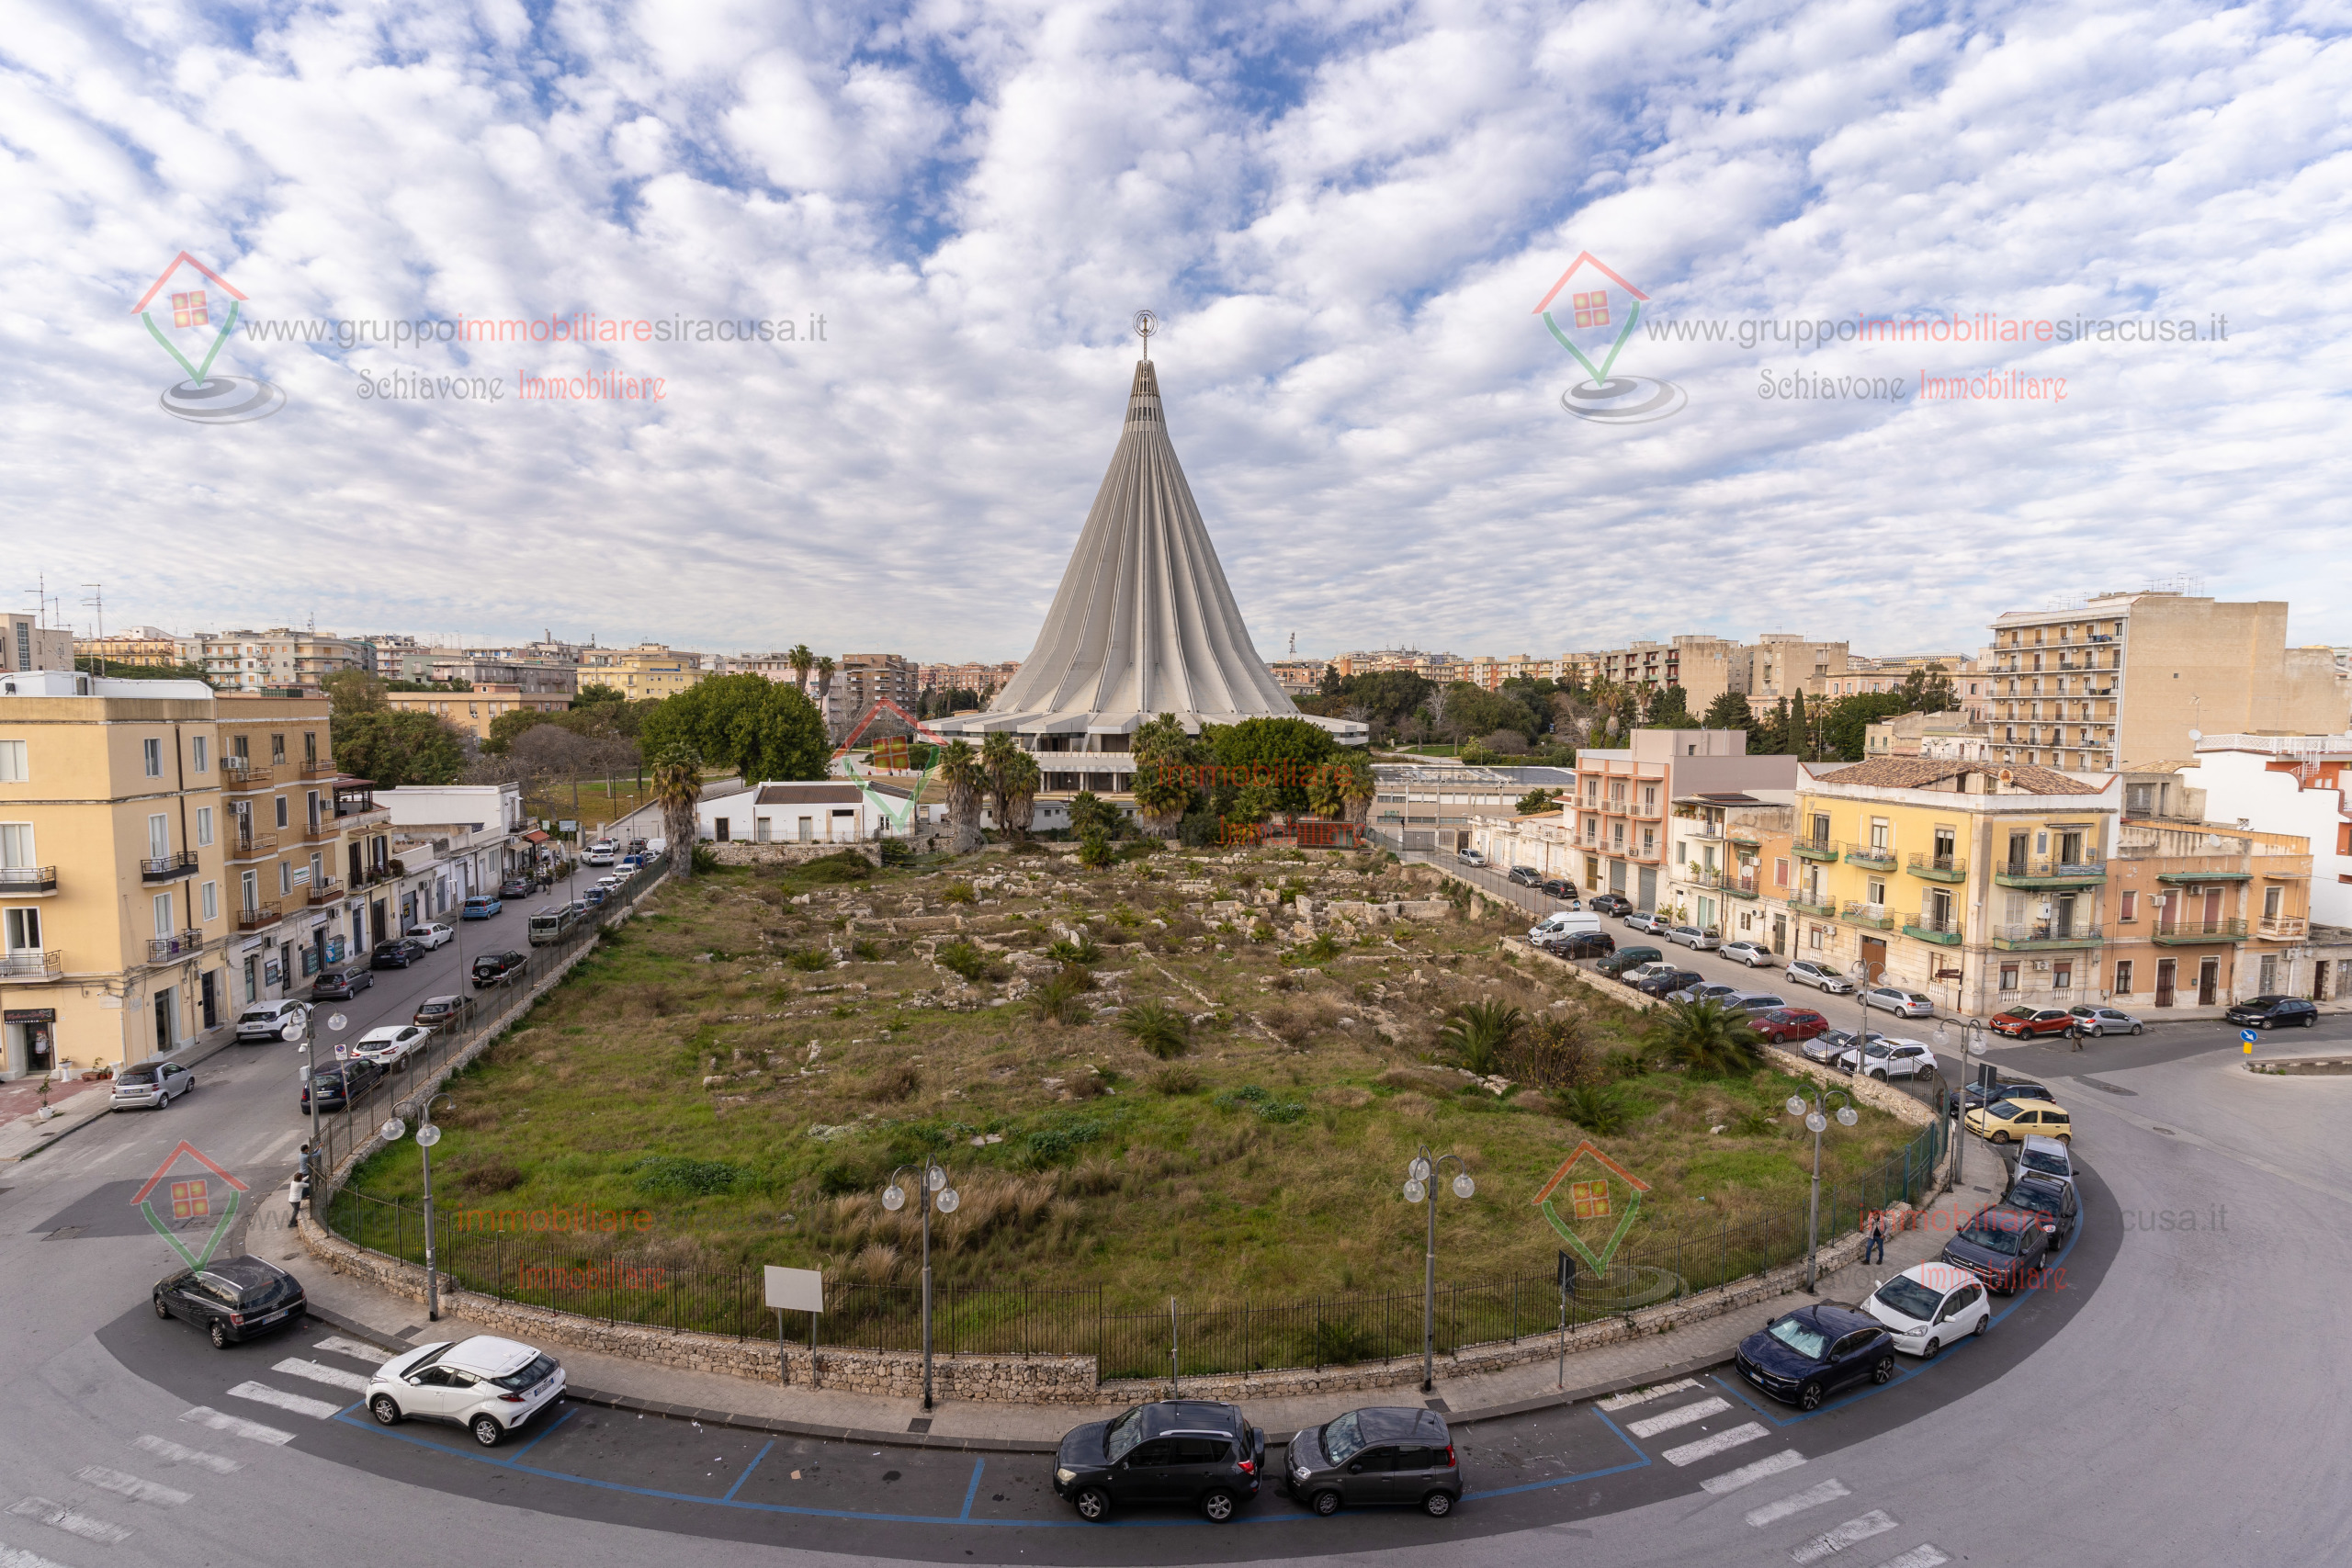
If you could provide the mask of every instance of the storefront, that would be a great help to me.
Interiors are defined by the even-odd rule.
[[[0,1076],[10,1079],[46,1074],[56,1066],[56,1010],[52,1008],[6,1008],[0,1032],[5,1033],[5,1060],[0,1062]]]

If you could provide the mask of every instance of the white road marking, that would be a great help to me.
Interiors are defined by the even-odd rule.
[[[365,1375],[296,1358],[288,1358],[275,1364],[272,1371],[356,1392],[365,1392],[370,1380]]]
[[[1951,1561],[1946,1555],[1930,1544],[1923,1544],[1879,1565],[1879,1568],[1939,1568]]]
[[[291,1442],[295,1435],[202,1406],[197,1406],[183,1414],[181,1420],[250,1439],[280,1446]]]
[[[1712,1397],[1691,1404],[1628,1424],[1626,1428],[1634,1437],[1645,1439],[1658,1433],[1692,1424],[1730,1409],[1729,1402],[1720,1397]]]
[[[106,1544],[118,1544],[134,1533],[129,1529],[77,1512],[47,1498],[28,1495],[7,1509],[9,1515],[31,1518],[78,1537]]]
[[[1719,1495],[1738,1490],[1768,1477],[1800,1466],[1806,1462],[1804,1456],[1795,1450],[1788,1450],[1723,1474],[1708,1478],[1701,1483],[1703,1491]]]
[[[288,1131],[279,1137],[273,1140],[257,1153],[246,1156],[244,1163],[254,1165],[266,1165],[273,1163],[280,1156],[293,1148],[306,1134],[305,1130],[299,1128]]]
[[[331,1418],[342,1406],[281,1391],[249,1381],[234,1386],[227,1391],[231,1396],[243,1398],[321,1420]]]
[[[1701,1387],[1696,1379],[1683,1379],[1658,1385],[1622,1393],[1597,1402],[1597,1408],[1606,1412],[1612,1412],[1653,1400],[1668,1394]]]
[[[314,1348],[349,1356],[379,1366],[391,1359],[391,1354],[373,1346],[337,1336],[331,1336],[314,1344]]]
[[[1762,1527],[1819,1505],[1849,1495],[1849,1491],[1841,1482],[1832,1479],[1748,1512],[1745,1517],[1746,1523],[1753,1527]]]
[[[107,1467],[87,1466],[76,1472],[77,1479],[104,1490],[141,1502],[160,1506],[175,1506],[189,1501],[192,1495]]]
[[[1872,1510],[1865,1515],[1845,1521],[1793,1550],[1790,1555],[1800,1565],[1811,1564],[1862,1540],[1898,1528],[1898,1523],[1883,1510]]]
[[[1680,1467],[1769,1436],[1765,1428],[1755,1423],[1748,1423],[1677,1448],[1665,1450],[1662,1455],[1669,1463]]]
[[[231,1473],[242,1468],[241,1461],[191,1449],[156,1436],[144,1434],[134,1439],[133,1446],[172,1463],[188,1463],[221,1474]]]
[[[8,1547],[4,1543],[0,1543],[0,1568],[62,1568],[62,1565],[30,1551]]]

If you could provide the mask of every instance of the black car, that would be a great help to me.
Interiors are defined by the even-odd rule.
[[[500,885],[497,896],[503,900],[526,898],[532,890],[532,884],[521,878],[509,878]]]
[[[420,943],[405,938],[399,938],[380,943],[374,949],[370,958],[370,967],[375,969],[396,968],[403,969],[425,956],[425,951]]]
[[[217,1348],[300,1324],[306,1309],[306,1294],[297,1280],[274,1265],[249,1255],[212,1260],[198,1269],[168,1275],[153,1288],[153,1305],[158,1318],[178,1318],[206,1331]]]
[[[2052,1179],[2027,1173],[2015,1179],[2005,1203],[2007,1207],[2031,1210],[2041,1214],[2057,1225],[2052,1246],[2062,1246],[2079,1221],[2079,1206],[2071,1180]]]
[[[1615,938],[1607,932],[1588,931],[1567,932],[1538,939],[1536,945],[1544,952],[1566,958],[1603,957],[1614,953],[1616,947]]]
[[[2028,1080],[1998,1080],[1989,1090],[1980,1082],[1970,1082],[1962,1091],[1963,1110],[1973,1110],[2005,1100],[2035,1100],[2055,1102],[2058,1097],[2045,1087]]]
[[[374,983],[372,971],[367,968],[352,967],[323,971],[314,984],[311,996],[313,1001],[334,999],[349,999]]]
[[[1111,1421],[1086,1424],[1067,1433],[1059,1447],[1054,1478],[1056,1495],[1072,1503],[1080,1518],[1098,1523],[1117,1505],[1171,1504],[1196,1507],[1213,1523],[1227,1522],[1258,1491],[1265,1456],[1265,1436],[1248,1423],[1237,1405],[1202,1401],[1170,1401],[1134,1406]]]
[[[486,988],[525,970],[528,962],[526,953],[519,951],[505,951],[479,955],[472,961],[470,972],[472,985],[477,988]]]
[[[1620,917],[1632,911],[1634,908],[1632,901],[1623,895],[1615,893],[1606,893],[1596,896],[1589,901],[1589,908],[1596,912]]]
[[[1655,946],[1636,945],[1619,949],[1597,962],[1593,967],[1597,973],[1614,977],[1647,963],[1662,961],[1664,957],[1662,951]]]
[[[1696,972],[1684,970],[1664,970],[1653,973],[1634,983],[1635,988],[1649,996],[1664,998],[1668,993],[1699,986],[1705,982],[1705,976]]]
[[[2315,1003],[2303,998],[2277,995],[2263,995],[2228,1008],[2225,1017],[2233,1024],[2258,1027],[2315,1026],[2320,1020]]]
[[[1443,1417],[1431,1410],[1405,1407],[1374,1407],[1351,1411],[1320,1427],[1305,1428],[1292,1438],[1285,1451],[1285,1489],[1294,1499],[1328,1517],[1345,1506],[1387,1505],[1415,1506],[1433,1517],[1445,1517],[1459,1501],[1464,1485],[1451,1435]]]
[[[317,1089],[321,1111],[345,1110],[348,1104],[361,1099],[382,1078],[385,1070],[376,1063],[359,1058],[322,1068],[303,1089],[300,1100],[301,1110],[310,1111],[312,1089]]]
[[[2056,1237],[2057,1224],[2039,1212],[2005,1203],[1982,1211],[1942,1248],[1941,1260],[1973,1273],[1997,1294],[2012,1294],[2027,1285],[2041,1266]]]
[[[1840,1387],[1865,1378],[1882,1385],[1892,1378],[1896,1367],[1894,1339],[1872,1317],[1843,1305],[1822,1303],[1803,1307],[1768,1322],[1766,1328],[1742,1341],[1735,1359],[1739,1375],[1764,1393],[1810,1411]]]
[[[1578,898],[1578,891],[1575,883],[1565,879],[1554,878],[1545,880],[1540,884],[1540,891],[1554,898],[1573,902]]]

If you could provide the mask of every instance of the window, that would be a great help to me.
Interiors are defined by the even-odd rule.
[[[153,903],[153,936],[158,939],[169,939],[176,930],[174,919],[174,897],[169,892],[154,896]]]
[[[2019,969],[2016,964],[2005,964],[2000,967],[1999,977],[1999,991],[2006,993],[2016,992],[2018,988]]]
[[[288,799],[281,795],[275,798],[275,807],[276,827],[283,829],[288,825]]]
[[[1809,928],[1809,946],[1817,951],[1825,947],[1825,928],[1814,926]]]
[[[2056,990],[2071,989],[2072,964],[2061,962],[2052,964],[2052,988]]]
[[[169,827],[167,816],[161,814],[150,815],[147,820],[149,853],[150,857],[160,860],[170,855]]]
[[[198,774],[209,772],[209,738],[198,736],[191,739],[191,769]]]
[[[2278,961],[2276,955],[2265,954],[2259,960],[2259,989],[2264,994],[2272,994],[2278,990]]]
[[[2264,919],[2277,919],[2281,912],[2283,887],[2272,886],[2266,888],[2264,896],[2263,916]],[[2268,990],[2269,987],[2266,984],[2264,989]]]
[[[1774,886],[1785,889],[1789,885],[1790,863],[1785,857],[1776,857],[1774,861]]]
[[[247,871],[241,874],[242,909],[249,913],[258,908],[258,885],[257,873]]]
[[[0,867],[29,867],[38,863],[34,853],[34,828],[32,823],[0,823]]]
[[[6,913],[5,932],[6,947],[11,951],[39,951],[41,946],[40,912],[37,908],[9,908]]]
[[[1872,906],[1883,906],[1886,901],[1886,894],[1887,885],[1883,879],[1871,878],[1867,881],[1867,901]]]
[[[1812,824],[1810,837],[1816,841],[1825,841],[1828,839],[1830,831],[1830,819],[1826,814],[1814,814],[1811,818]]]
[[[220,914],[218,890],[218,883],[207,880],[200,886],[200,905],[203,919],[209,921],[218,919]]]
[[[2136,910],[2138,895],[2136,891],[2127,890],[2120,895],[2118,919],[2128,923],[2136,919]],[[2122,966],[2128,971],[2128,964]]]
[[[289,863],[281,862],[278,866],[278,876],[281,897],[290,893],[292,885],[291,877],[292,868]]]
[[[2132,961],[2118,961],[2115,965],[2112,989],[2115,996],[2121,997],[2132,994],[2133,966]]]
[[[196,844],[200,847],[209,846],[214,842],[214,807],[202,806],[196,810]]]
[[[1888,849],[1891,840],[1891,825],[1887,818],[1872,818],[1870,824],[1870,844],[1871,849],[1883,852]]]
[[[271,759],[273,765],[282,765],[286,760],[285,738],[283,734],[272,734],[271,739]]]
[[[144,776],[151,778],[161,778],[163,774],[162,742],[159,739],[147,739],[142,741]]]
[[[0,783],[28,783],[27,743],[23,740],[0,740]]]

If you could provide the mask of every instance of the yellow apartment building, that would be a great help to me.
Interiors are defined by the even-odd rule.
[[[643,644],[629,649],[588,649],[580,670],[580,684],[601,683],[620,690],[629,700],[656,699],[673,695],[698,682],[705,675],[699,653],[673,651],[665,645]]]
[[[506,713],[526,710],[551,713],[565,712],[572,705],[569,695],[526,693],[518,683],[483,683],[467,692],[388,692],[383,695],[387,705],[396,710],[426,712],[441,717],[481,740],[489,739],[491,723]]]
[[[2313,863],[2307,837],[2203,823],[2123,818],[2113,864],[2115,924],[2106,953],[2108,993],[2123,1009],[2222,1006],[2286,988],[2291,956],[2308,941]]]

